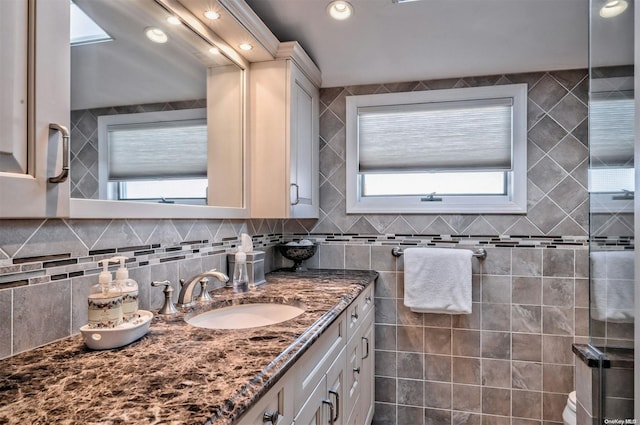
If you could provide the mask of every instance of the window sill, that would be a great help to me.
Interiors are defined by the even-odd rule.
[[[458,202],[446,198],[441,201],[431,202],[422,202],[417,198],[407,199],[391,198],[387,197],[384,199],[363,199],[355,201],[351,201],[347,200],[346,211],[347,214],[527,214],[526,200],[518,202],[501,199],[483,203],[478,200],[457,200]]]

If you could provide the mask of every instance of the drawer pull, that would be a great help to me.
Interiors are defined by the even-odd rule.
[[[329,400],[323,400],[322,403],[325,404],[329,405],[330,413],[329,419],[329,423],[330,425],[334,425],[334,408],[333,403]]]
[[[366,354],[361,358],[363,359],[367,359],[365,358],[369,357],[370,352],[368,351],[370,350],[369,339],[366,337],[362,337],[362,341],[363,339],[366,343]]]
[[[333,421],[337,421],[339,417],[340,411],[340,397],[338,392],[333,390],[329,390],[329,394],[335,396],[336,400],[335,408],[336,410],[335,419],[334,417]]]
[[[358,313],[354,311],[354,312],[351,313],[351,316],[353,320],[357,320],[359,317]]]
[[[270,412],[265,412],[262,419],[263,423],[269,423],[269,422],[274,425],[275,425],[279,417],[279,412],[277,409],[276,411],[269,413]]]
[[[296,183],[291,183],[291,185],[290,186],[295,188],[295,201],[292,201],[291,204],[293,206],[298,205],[300,200],[299,193],[299,185]]]
[[[365,300],[367,304],[371,302],[371,296],[367,296],[366,295]]]
[[[355,367],[354,369],[353,367],[353,372],[356,373],[360,373],[360,367]]]
[[[47,180],[51,183],[58,184],[66,181],[68,177],[69,173],[69,163],[70,151],[69,138],[70,140],[69,130],[65,126],[53,123],[49,125],[49,130],[61,132],[62,136],[62,170],[60,174],[54,177],[51,177]]]

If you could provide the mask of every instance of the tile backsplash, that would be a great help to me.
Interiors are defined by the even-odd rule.
[[[320,220],[289,220],[284,231],[320,233],[474,235],[587,236],[589,219],[587,183],[588,151],[588,128],[587,113],[588,83],[587,70],[564,71],[517,74],[373,85],[326,88],[320,90]],[[378,93],[443,89],[507,84],[528,83],[528,137],[527,156],[528,182],[527,187],[528,211],[527,215],[499,214],[449,214],[445,215],[423,214],[401,215],[397,214],[369,215],[345,214],[346,96]]]
[[[284,261],[271,247],[282,239],[310,237],[322,243],[318,252],[309,262],[309,267],[371,269],[381,272],[376,289],[376,424],[500,424],[523,425],[561,423],[561,411],[574,382],[572,343],[588,340],[588,301],[587,86],[586,69],[321,89],[320,146],[320,219],[308,220],[0,220],[0,359],[75,333],[85,320],[86,292],[97,279],[97,260],[119,253],[131,256],[131,276],[140,283],[142,308],[159,308],[163,295],[147,284],[153,280],[178,280],[212,267],[226,269],[225,253],[237,245],[240,232],[253,234],[255,244],[267,251],[266,271],[284,265]],[[347,215],[345,211],[345,96],[359,94],[515,83],[529,83],[528,144],[528,213],[524,215]],[[482,263],[474,259],[473,314],[458,316],[412,313],[402,305],[404,259],[391,256],[391,248],[399,243],[408,245],[487,248],[488,256]]]
[[[87,322],[86,300],[90,287],[97,283],[98,266],[97,261],[117,255],[131,257],[127,263],[131,277],[139,282],[141,309],[159,308],[164,300],[161,290],[150,287],[150,282],[156,280],[170,280],[174,286],[174,298],[179,291],[178,282],[208,269],[227,270],[226,254],[238,245],[240,232],[260,230],[264,236],[253,239],[257,249],[266,248],[270,254],[270,247],[281,238],[274,231],[280,229],[280,222],[275,220],[251,222],[240,220],[73,220],[50,219],[46,220],[0,220],[0,358],[16,354],[76,333]],[[267,255],[265,268],[270,271],[272,256]]]

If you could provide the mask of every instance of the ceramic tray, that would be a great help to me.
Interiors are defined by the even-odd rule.
[[[138,310],[139,317],[132,322],[124,323],[114,328],[105,328],[99,329],[91,328],[87,325],[80,328],[81,333],[87,346],[91,349],[100,350],[120,347],[136,341],[147,333],[149,329],[153,313],[143,310]]]

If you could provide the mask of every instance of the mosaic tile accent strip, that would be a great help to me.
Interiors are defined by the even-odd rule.
[[[393,246],[408,247],[412,246],[473,247],[536,248],[568,248],[573,249],[586,248],[590,245],[587,237],[571,237],[561,238],[557,237],[509,236],[500,237],[492,236],[468,236],[464,235],[448,236],[411,234],[373,235],[335,234],[298,233],[283,234],[283,240],[288,241],[306,238],[322,244],[331,244],[340,243],[352,245]]]

